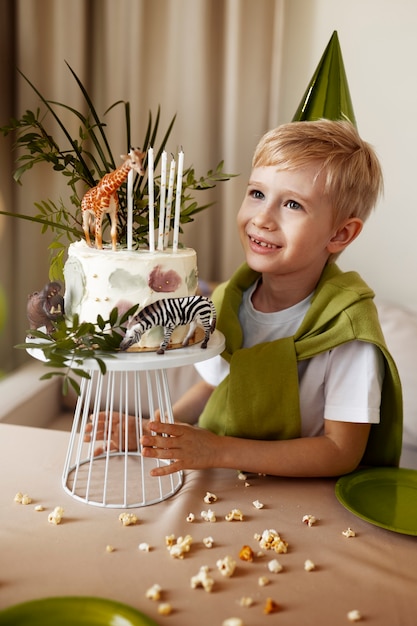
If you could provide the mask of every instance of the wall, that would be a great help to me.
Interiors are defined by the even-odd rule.
[[[341,257],[339,263],[342,268],[358,270],[380,297],[417,309],[417,246],[415,241],[417,229],[417,217],[415,192],[417,127],[417,76],[415,70],[415,61],[417,57],[417,3],[413,0],[291,0],[286,0],[284,57],[279,122],[290,121],[333,31],[337,29],[358,127],[361,135],[374,146],[381,160],[385,179],[385,194],[358,240]]]

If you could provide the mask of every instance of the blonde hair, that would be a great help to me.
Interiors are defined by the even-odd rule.
[[[292,169],[309,165],[314,162],[321,164],[318,174],[324,173],[324,190],[334,208],[336,226],[351,217],[358,217],[364,222],[370,214],[383,190],[383,179],[380,163],[372,147],[361,139],[355,127],[348,121],[334,121],[322,119],[315,121],[292,122],[278,127],[266,133],[257,145],[252,162],[252,167],[273,166],[281,169]]]

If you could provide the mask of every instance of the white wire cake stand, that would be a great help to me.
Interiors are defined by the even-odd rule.
[[[161,502],[176,493],[183,484],[183,473],[179,471],[163,477],[150,477],[150,469],[172,462],[142,457],[140,440],[149,416],[153,416],[158,410],[163,422],[174,423],[167,370],[207,360],[221,353],[225,344],[223,335],[216,330],[211,336],[206,349],[201,349],[200,342],[185,348],[167,350],[163,356],[153,352],[134,352],[116,353],[109,358],[104,358],[106,373],[102,375],[98,363],[93,359],[84,360],[82,368],[89,374],[89,378],[81,378],[80,393],[75,408],[72,428],[62,476],[62,484],[65,491],[77,500],[91,505],[114,508],[137,508]],[[45,360],[42,350],[30,349],[29,354],[41,360]]]

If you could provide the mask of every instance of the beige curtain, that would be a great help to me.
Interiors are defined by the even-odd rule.
[[[81,96],[64,62],[69,63],[86,85],[100,114],[118,99],[130,100],[133,123],[133,142],[139,144],[145,130],[149,111],[155,112],[161,104],[163,129],[176,112],[177,118],[168,148],[174,152],[180,145],[184,148],[186,165],[193,165],[201,175],[224,159],[226,172],[240,174],[237,178],[218,186],[203,199],[215,202],[214,206],[197,216],[194,223],[186,226],[183,242],[197,250],[200,276],[209,280],[225,280],[243,259],[235,227],[235,219],[246,185],[252,153],[260,135],[279,121],[278,102],[285,0],[102,0],[0,0],[1,55],[0,66],[2,93],[0,101],[0,125],[39,105],[37,98],[16,72],[16,66],[31,80],[45,97],[81,108]],[[8,292],[9,322],[1,337],[2,345],[0,369],[10,369],[27,358],[25,354],[11,347],[24,339],[27,323],[25,310],[27,295],[43,286],[48,278],[48,237],[40,234],[38,225],[7,218],[0,221],[0,282]],[[25,176],[22,187],[18,187],[11,179],[14,163],[10,142],[1,136],[0,198],[5,210],[27,213],[37,200],[65,197],[65,183],[60,176],[41,167]],[[126,152],[122,109],[109,115],[107,125],[115,154]]]

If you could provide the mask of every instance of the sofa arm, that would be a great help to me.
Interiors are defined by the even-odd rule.
[[[45,365],[38,362],[30,362],[11,373],[0,381],[0,422],[4,423],[38,427],[46,427],[62,411],[61,378],[42,381],[40,377],[46,373]]]

